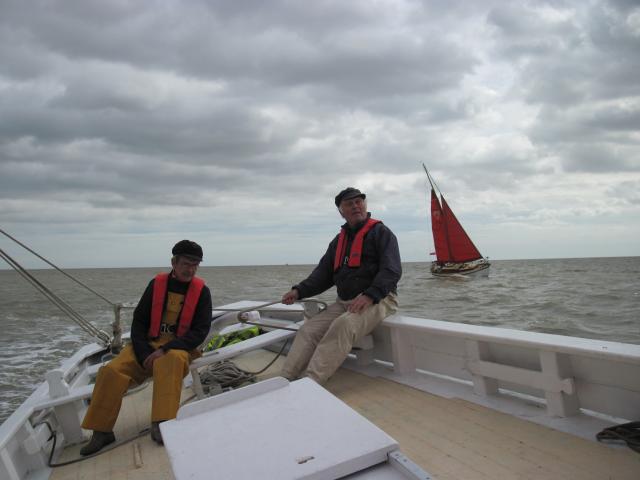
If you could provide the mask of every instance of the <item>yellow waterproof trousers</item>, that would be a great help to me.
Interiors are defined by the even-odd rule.
[[[396,294],[389,294],[378,303],[372,305],[361,313],[356,314],[348,312],[348,308],[352,301],[344,301],[338,298],[336,302],[330,305],[323,311],[306,321],[297,333],[282,368],[282,376],[290,380],[294,380],[303,374],[320,384],[324,383],[339,368],[350,352],[353,345],[357,340],[369,334],[387,317],[395,313],[398,307]]]
[[[156,422],[175,418],[179,407],[183,379],[188,372],[191,358],[190,352],[182,350],[170,350],[153,362],[153,372],[146,371],[137,361],[133,348],[130,344],[123,349],[119,355],[99,370],[90,404],[82,424],[82,428],[103,432],[108,432],[112,431],[117,419],[122,403],[122,399],[129,387],[143,382],[147,378],[153,375],[153,395],[151,421]],[[156,348],[170,339],[151,344]]]

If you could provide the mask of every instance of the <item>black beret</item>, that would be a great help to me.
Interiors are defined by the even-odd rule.
[[[360,197],[364,199],[367,196],[358,189],[352,187],[348,187],[340,192],[335,198],[335,205],[339,207],[340,203],[344,200],[347,200],[356,197]]]
[[[175,256],[179,255],[188,257],[198,261],[202,261],[203,257],[203,251],[201,247],[196,243],[192,241],[184,239],[176,243],[172,250],[172,254]]]

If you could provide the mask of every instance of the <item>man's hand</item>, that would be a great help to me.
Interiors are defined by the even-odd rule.
[[[355,314],[361,313],[368,308],[373,304],[373,299],[365,294],[359,294],[353,301],[349,306],[347,310],[351,313],[357,313]]]
[[[165,353],[164,349],[158,348],[153,352],[144,360],[143,365],[143,366],[146,370],[151,371],[153,370],[153,362],[157,359],[161,357],[165,354]]]
[[[288,305],[292,304],[297,300],[299,299],[299,293],[297,289],[291,289],[291,290],[285,293],[282,297],[282,298],[281,302]]]

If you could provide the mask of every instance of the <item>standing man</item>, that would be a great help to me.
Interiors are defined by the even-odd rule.
[[[124,395],[130,386],[142,383],[148,377],[153,377],[153,394],[151,418],[151,438],[159,444],[163,444],[159,423],[176,417],[179,406],[183,378],[188,373],[190,361],[201,355],[197,348],[207,336],[211,322],[212,304],[210,291],[202,279],[194,276],[203,257],[203,250],[197,243],[183,239],[172,248],[171,273],[160,273],[149,283],[134,312],[131,330],[131,343],[126,346],[117,357],[99,370],[91,401],[81,427],[94,431],[90,442],[79,451],[83,455],[91,455],[116,440],[113,431]]]
[[[397,311],[397,285],[402,273],[398,244],[395,235],[380,221],[372,218],[367,210],[366,195],[357,189],[350,187],[340,192],[334,199],[340,214],[346,221],[338,235],[331,241],[326,252],[310,275],[282,296],[282,302],[286,304],[321,293],[336,284],[338,297],[327,309],[305,322],[298,332],[282,369],[282,375],[292,381],[306,371],[306,375],[318,383],[324,383],[340,366],[357,340],[370,333],[383,319]]]

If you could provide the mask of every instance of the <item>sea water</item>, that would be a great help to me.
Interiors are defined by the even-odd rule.
[[[401,313],[410,316],[470,324],[492,326],[629,343],[640,344],[640,257],[610,258],[493,261],[489,278],[435,278],[430,275],[428,263],[403,263],[403,276],[398,289]],[[13,271],[0,269],[0,422],[7,418],[44,378],[44,374],[93,339]],[[269,302],[278,300],[284,292],[308,275],[313,265],[282,265],[275,266],[202,267],[198,272],[212,289],[214,306],[245,299]],[[164,268],[131,268],[127,269],[82,269],[67,271],[114,303],[136,303],[152,276]],[[34,275],[87,319],[109,333],[114,314],[111,306],[54,270],[35,270]],[[319,297],[329,302],[336,296],[334,288]],[[128,328],[132,317],[129,312],[123,321]]]

